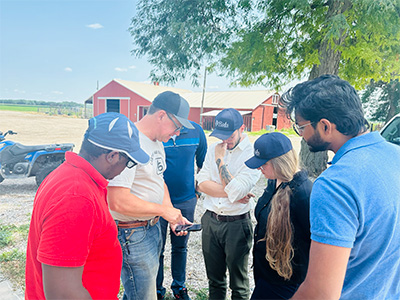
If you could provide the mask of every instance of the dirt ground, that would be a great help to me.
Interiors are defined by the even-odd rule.
[[[4,132],[11,130],[18,133],[17,135],[7,136],[7,139],[26,145],[32,145],[60,143],[74,143],[75,145],[74,151],[78,153],[83,135],[87,127],[88,120],[59,116],[50,116],[45,114],[16,112],[10,111],[0,111],[0,131]]]

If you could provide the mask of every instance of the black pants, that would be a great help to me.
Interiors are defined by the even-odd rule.
[[[248,262],[249,252],[252,245],[253,227],[250,219],[237,220],[232,222],[225,222],[219,221],[212,217],[208,210],[203,216],[201,221],[203,229],[202,232],[202,247],[209,284],[209,299],[218,300],[226,299],[227,286],[226,275],[227,268],[229,272],[229,281],[232,292],[232,299],[249,299],[250,293],[249,289],[248,268]]]
[[[289,284],[283,285],[277,285],[271,284],[259,277],[255,284],[255,288],[251,297],[251,300],[265,300],[286,299],[290,299],[298,289],[299,285],[293,285]]]

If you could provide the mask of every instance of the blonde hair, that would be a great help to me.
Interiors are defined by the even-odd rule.
[[[290,279],[293,273],[292,264],[291,262],[294,255],[294,250],[292,245],[293,237],[293,232],[290,217],[290,198],[292,193],[291,189],[287,183],[291,181],[294,175],[298,170],[298,160],[296,154],[293,149],[285,154],[269,160],[277,178],[283,182],[271,200],[271,209],[268,218],[266,231],[266,235],[261,241],[266,241],[266,257],[271,268],[277,271],[278,274],[286,280]]]

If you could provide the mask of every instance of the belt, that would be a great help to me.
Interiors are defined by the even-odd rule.
[[[141,221],[137,221],[123,222],[119,221],[118,224],[118,228],[134,228],[139,227],[146,226],[149,224],[150,226],[154,226],[158,221],[160,217],[158,216],[149,220]]]
[[[210,211],[209,211],[212,217],[221,222],[232,222],[238,220],[246,219],[250,219],[250,214],[249,212],[239,215],[219,215],[214,212]]]

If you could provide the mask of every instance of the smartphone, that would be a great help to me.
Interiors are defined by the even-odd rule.
[[[200,231],[202,228],[201,224],[193,224],[191,225],[177,225],[175,229],[176,234],[177,233],[181,231]]]

